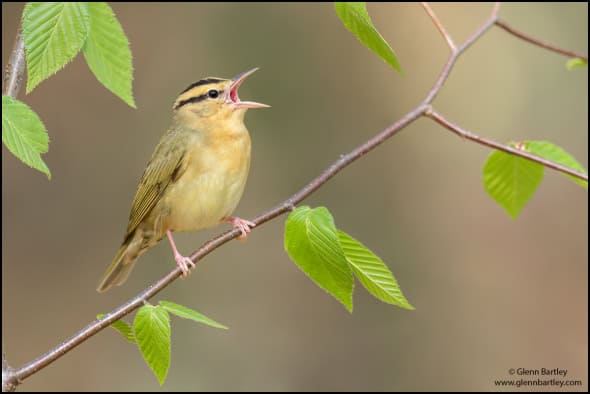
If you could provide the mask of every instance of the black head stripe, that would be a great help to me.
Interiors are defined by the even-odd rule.
[[[189,86],[179,94],[182,94],[188,91],[193,88],[204,85],[209,84],[216,83],[224,81],[224,79],[214,78],[205,78],[194,83]]]
[[[178,103],[174,108],[176,110],[185,105],[190,103],[194,103],[199,102],[205,100],[208,96],[206,93],[204,94],[186,99],[179,102]]]
[[[209,96],[208,92],[205,93],[198,96],[191,97],[187,99],[179,101],[174,108],[174,110],[178,110],[181,107],[187,104],[200,102],[208,98],[209,98]],[[222,94],[223,90],[221,90],[217,93]]]

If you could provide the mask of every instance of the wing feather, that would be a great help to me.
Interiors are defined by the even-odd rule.
[[[143,174],[134,198],[131,210],[127,232],[128,234],[135,230],[137,227],[149,214],[165,192],[168,186],[177,179],[186,169],[186,144],[179,134],[172,135],[171,132],[167,132],[156,148]]]

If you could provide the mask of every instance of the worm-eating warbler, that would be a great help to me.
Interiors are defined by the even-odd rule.
[[[155,245],[166,235],[169,239],[177,265],[181,268],[183,277],[187,276],[194,263],[178,252],[172,235],[173,231],[193,231],[208,228],[226,220],[240,229],[242,238],[246,237],[254,223],[231,215],[241,198],[249,171],[251,148],[249,133],[244,123],[244,116],[248,108],[269,107],[264,104],[239,100],[238,89],[243,81],[258,68],[237,75],[234,79],[206,78],[192,84],[181,93],[174,103],[172,123],[157,145],[139,183],[132,205],[127,231],[123,243],[105,273],[97,289],[100,293],[125,282],[138,257]]]

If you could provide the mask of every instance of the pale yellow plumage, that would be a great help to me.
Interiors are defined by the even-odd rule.
[[[243,121],[247,108],[267,107],[266,105],[252,102],[242,102],[237,95],[239,85],[254,69],[242,74],[231,80],[208,78],[194,84],[182,93],[175,102],[173,120],[170,129],[162,136],[143,174],[133,201],[125,240],[100,282],[98,291],[106,291],[112,286],[122,284],[127,278],[137,258],[167,235],[167,231],[194,231],[214,226],[230,217],[242,195],[250,167],[250,137]],[[188,259],[176,253],[174,242],[170,238],[177,262],[186,275]],[[238,218],[231,218],[232,223],[240,228],[245,236],[249,230],[248,222]]]

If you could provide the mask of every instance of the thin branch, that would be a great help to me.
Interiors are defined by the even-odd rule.
[[[20,26],[17,32],[13,49],[8,60],[3,81],[3,95],[16,98],[20,89],[20,86],[25,67],[25,60],[24,43],[21,36]],[[2,337],[2,392],[14,392],[18,383],[18,379],[13,368],[8,364],[4,350],[4,340]]]
[[[430,6],[427,2],[421,2],[421,4],[432,20],[436,27],[439,31],[446,41],[450,49],[453,54],[456,50],[456,46],[452,38],[446,31],[444,27]]]
[[[458,53],[461,54],[466,50],[486,32],[487,32],[498,19],[498,15],[501,3],[497,2],[493,6],[492,12],[490,16],[486,22],[472,35],[466,39],[464,43],[458,48]]]
[[[529,153],[525,151],[505,145],[484,137],[479,136],[454,124],[432,109],[425,112],[425,116],[433,120],[449,130],[463,138],[494,149],[527,159],[558,171],[572,176],[585,181],[588,181],[588,175],[579,172],[567,167],[535,155]]]
[[[256,224],[255,230],[265,223],[289,211],[323,185],[335,175],[353,162],[357,160],[422,116],[430,117],[452,131],[470,140],[523,157],[539,162],[549,167],[586,179],[583,175],[571,170],[567,171],[559,165],[526,153],[502,145],[475,135],[452,124],[432,110],[430,105],[448,78],[452,69],[460,55],[497,22],[499,3],[496,3],[488,20],[459,47],[449,44],[452,52],[442,71],[423,101],[414,109],[406,114],[402,118],[347,154],[343,155],[318,176],[297,192],[279,204],[259,215],[253,220]],[[149,299],[158,293],[180,276],[181,269],[177,267],[133,298],[104,317],[101,321],[96,320],[52,350],[14,371],[11,382],[15,384],[47,366],[89,338],[141,306]],[[191,254],[190,258],[196,263],[214,250],[240,235],[240,231],[235,227],[208,241]],[[445,38],[449,37],[440,22],[426,4],[425,8]]]
[[[532,44],[568,57],[575,58],[579,58],[587,62],[587,56],[581,54],[577,52],[559,47],[542,41],[515,29],[502,20],[498,19],[495,24],[509,33],[519,38]]]
[[[5,355],[4,351],[2,351],[2,392],[12,392],[16,390],[16,379],[14,375],[14,371],[8,364]]]
[[[14,376],[19,382],[47,366],[94,335],[114,322],[120,319],[143,305],[144,300],[148,299],[160,291],[167,284],[176,278],[180,273],[180,268],[170,273],[129,301],[104,317],[100,320],[95,320],[87,326],[62,343],[45,354],[14,371]],[[166,282],[163,286],[161,282]]]
[[[20,89],[20,86],[25,67],[25,53],[24,44],[19,27],[16,37],[13,49],[9,58],[5,71],[5,75],[3,81],[3,95],[12,96],[10,97],[16,98]]]
[[[422,105],[430,105],[437,95],[448,78],[452,69],[460,55],[493,26],[497,19],[499,8],[499,3],[496,3],[490,16],[487,21],[483,23],[481,27],[476,30],[462,45],[452,52],[435,83],[422,103]]]
[[[492,17],[493,15],[496,19],[498,17],[499,11],[502,3],[500,2],[495,2],[492,11]]]

